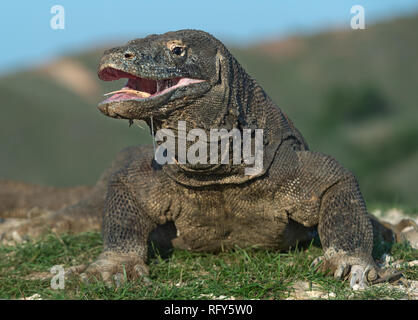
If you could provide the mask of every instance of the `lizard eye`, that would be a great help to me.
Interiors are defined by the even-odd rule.
[[[174,54],[179,56],[183,56],[185,52],[183,47],[177,46],[176,46],[172,48],[171,51]]]
[[[124,57],[128,59],[133,59],[134,57],[135,56],[131,53],[127,52],[128,53],[125,53]]]

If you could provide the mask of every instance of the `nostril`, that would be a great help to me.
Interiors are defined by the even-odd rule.
[[[131,59],[135,56],[131,53],[125,53],[124,57],[128,59]]]

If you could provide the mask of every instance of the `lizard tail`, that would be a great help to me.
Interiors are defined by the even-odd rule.
[[[76,203],[90,193],[93,188],[89,186],[67,187],[55,187],[43,186],[7,180],[0,180],[0,218],[28,218],[28,214],[32,213],[36,214],[37,209],[52,211],[58,210],[66,206],[71,205]]]

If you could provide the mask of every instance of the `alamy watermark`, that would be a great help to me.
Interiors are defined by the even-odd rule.
[[[54,30],[65,29],[65,11],[63,6],[61,5],[55,5],[51,7],[50,12],[53,16],[50,21],[50,28]]]
[[[350,22],[351,28],[356,30],[359,29],[365,29],[365,10],[363,6],[361,5],[356,5],[352,6],[350,11],[353,15]]]
[[[52,289],[57,290],[57,289],[61,289],[61,290],[65,288],[65,271],[62,265],[53,265],[55,266],[51,267],[50,271],[52,274],[56,274],[52,277],[50,284]]]
[[[229,131],[225,129],[210,129],[209,136],[209,140],[205,130],[197,128],[192,129],[187,133],[186,121],[179,121],[177,129],[177,138],[171,129],[161,129],[157,131],[155,137],[156,141],[161,142],[155,152],[155,159],[160,165],[169,164],[208,164],[208,159],[210,164],[230,164],[230,149],[232,139],[232,165],[239,165],[243,163],[249,167],[245,167],[245,175],[256,175],[263,171],[263,129],[244,129],[241,131],[236,128],[234,128]],[[177,141],[177,160],[176,157],[176,139]],[[193,142],[189,146],[187,148],[187,142]]]

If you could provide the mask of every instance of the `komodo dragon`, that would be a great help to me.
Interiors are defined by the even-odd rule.
[[[318,233],[324,252],[323,256],[312,264],[322,270],[329,270],[336,278],[349,279],[351,285],[364,285],[384,277],[372,258],[373,226],[380,225],[368,215],[365,203],[354,175],[329,156],[309,150],[307,143],[289,119],[256,82],[250,77],[222,43],[206,32],[194,30],[180,30],[133,40],[122,46],[106,51],[100,61],[98,75],[101,80],[110,81],[126,77],[128,81],[123,89],[115,92],[99,105],[100,112],[110,117],[130,120],[144,120],[152,130],[152,134],[163,128],[177,132],[178,121],[184,121],[188,128],[200,128],[208,132],[213,128],[223,128],[227,130],[263,129],[263,164],[261,172],[251,175],[244,174],[245,164],[181,164],[176,151],[174,164],[161,165],[155,161],[153,147],[134,146],[123,150],[93,188],[73,191],[43,187],[26,189],[22,185],[5,182],[1,183],[2,211],[11,210],[18,200],[20,208],[39,204],[54,210],[66,203],[71,205],[48,215],[35,218],[3,233],[3,239],[13,239],[39,235],[48,227],[59,232],[78,232],[96,228],[102,223],[104,251],[82,274],[86,279],[95,276],[111,282],[125,270],[129,280],[148,275],[146,261],[150,237],[167,245],[189,250],[214,252],[236,246],[255,246],[287,250],[298,243],[309,242]]]

